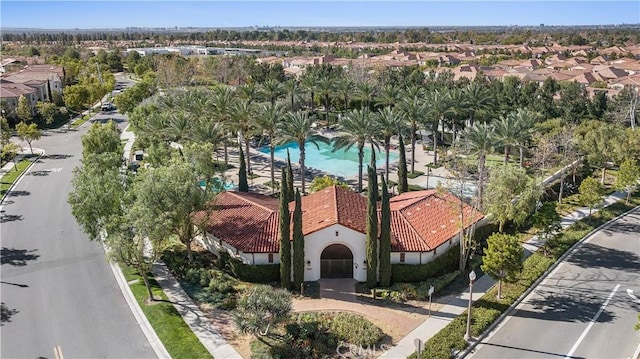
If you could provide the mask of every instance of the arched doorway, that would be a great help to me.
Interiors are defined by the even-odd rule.
[[[326,247],[321,254],[321,278],[353,278],[353,255],[350,249],[344,245],[340,244],[333,244]]]

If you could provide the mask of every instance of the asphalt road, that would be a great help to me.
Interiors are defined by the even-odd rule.
[[[472,358],[630,358],[640,344],[640,334],[633,329],[640,311],[640,302],[627,293],[628,288],[640,297],[640,210],[614,222],[583,243],[580,247],[528,296],[504,322],[476,348]]]
[[[34,147],[46,149],[47,156],[35,163],[4,203],[0,230],[1,252],[0,293],[3,310],[0,331],[0,358],[54,358],[54,346],[60,346],[65,358],[151,358],[156,356],[138,325],[119,288],[99,243],[89,241],[77,224],[66,201],[71,186],[72,170],[81,160],[81,146],[80,137],[90,126],[86,125],[79,131],[50,134],[35,142]]]

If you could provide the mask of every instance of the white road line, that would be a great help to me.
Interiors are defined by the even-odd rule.
[[[592,327],[596,321],[615,294],[619,288],[621,284],[618,284],[609,295],[606,300],[592,319],[587,327],[583,332],[569,352],[565,357],[565,359],[570,359],[575,351],[576,351],[578,347]]]

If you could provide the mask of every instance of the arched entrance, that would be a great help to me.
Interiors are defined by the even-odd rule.
[[[340,244],[333,244],[326,247],[321,254],[321,278],[353,278],[353,255],[350,249],[344,245]]]

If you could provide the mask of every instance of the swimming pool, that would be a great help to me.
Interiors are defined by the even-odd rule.
[[[353,176],[358,174],[358,151],[355,145],[348,150],[341,149],[333,152],[333,143],[327,143],[317,142],[318,146],[310,142],[305,142],[305,167],[310,168],[315,168],[327,173],[335,176],[348,177]],[[297,143],[291,142],[275,148],[275,157],[286,161],[288,148],[290,154],[292,163],[298,163],[300,152]],[[376,167],[379,169],[384,168],[385,162],[385,156],[383,148],[376,150]],[[366,172],[366,166],[370,163],[371,157],[371,148],[369,144],[364,149],[363,172]],[[390,163],[397,161],[398,157],[396,153],[390,153]],[[269,146],[260,148],[261,153],[269,154]]]
[[[231,190],[236,188],[237,186],[232,182],[223,182],[220,178],[216,177],[215,176],[212,180],[211,187],[216,189],[220,189],[224,188],[224,190]],[[203,188],[204,189],[206,185],[204,180],[201,180],[199,184],[201,188]]]

